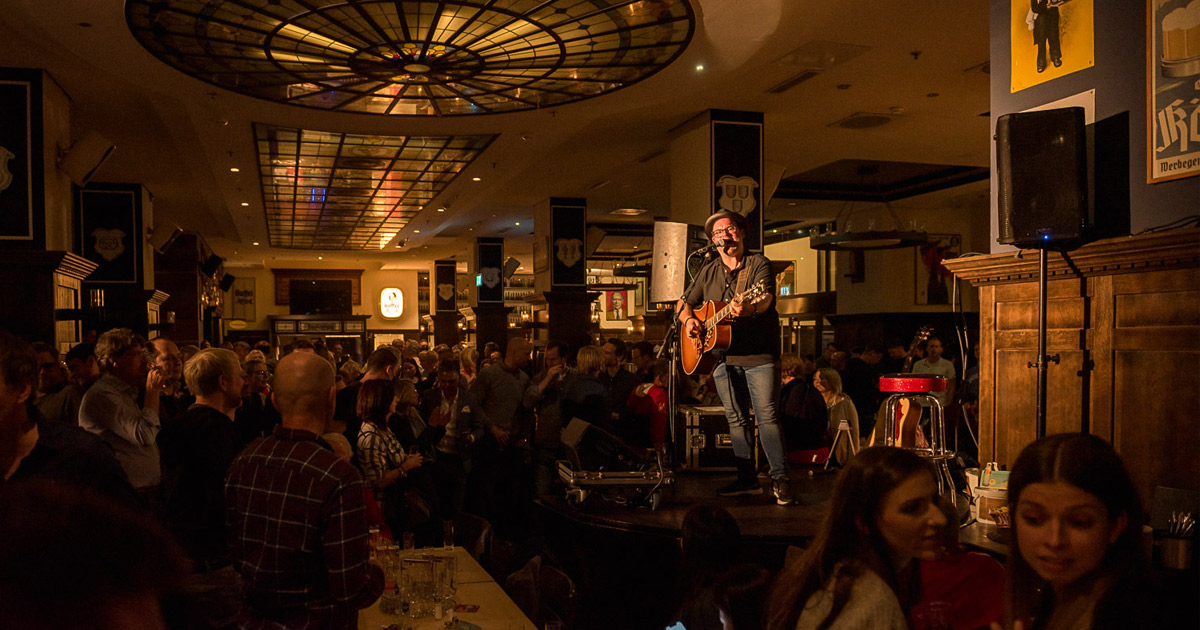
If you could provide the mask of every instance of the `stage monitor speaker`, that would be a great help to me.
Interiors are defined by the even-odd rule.
[[[235,281],[236,277],[230,274],[226,273],[222,277],[219,283],[220,291],[227,291],[231,288]]]
[[[999,117],[996,131],[998,183],[999,235],[998,242],[1022,248],[1067,249],[1081,245],[1089,239],[1089,216],[1086,130],[1083,107],[1064,108],[1008,114]]]
[[[704,246],[706,242],[702,227],[676,222],[656,221],[654,225],[653,240],[653,253],[651,261],[650,303],[672,303],[679,298],[686,287],[688,277],[686,266],[688,254]]]
[[[200,269],[203,275],[208,276],[213,276],[218,270],[224,261],[224,259],[215,254],[211,254],[202,264]]]
[[[148,240],[153,250],[160,254],[164,254],[184,231],[178,226],[173,224],[169,229],[166,225],[156,225],[152,230]]]

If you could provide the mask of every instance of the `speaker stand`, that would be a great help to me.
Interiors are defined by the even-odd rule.
[[[1046,435],[1047,385],[1047,373],[1048,365],[1051,361],[1058,365],[1060,358],[1059,354],[1048,356],[1046,347],[1047,327],[1047,268],[1048,250],[1042,247],[1039,251],[1039,315],[1037,361],[1028,363],[1028,368],[1037,368],[1037,396],[1036,437],[1040,439]]]

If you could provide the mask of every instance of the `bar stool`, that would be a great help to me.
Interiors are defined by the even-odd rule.
[[[879,391],[892,393],[884,402],[885,424],[885,446],[897,446],[911,450],[932,461],[935,466],[939,492],[953,494],[956,490],[949,469],[949,461],[957,455],[946,447],[944,411],[939,399],[931,394],[949,389],[946,377],[928,374],[889,374],[879,377]],[[898,444],[898,438],[895,424],[897,412],[903,400],[926,403],[930,410],[930,438],[928,447]]]

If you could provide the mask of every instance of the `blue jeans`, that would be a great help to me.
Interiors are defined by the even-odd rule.
[[[713,380],[724,406],[725,414],[729,423],[731,440],[735,457],[753,460],[753,444],[746,427],[749,414],[749,404],[754,410],[761,444],[768,460],[770,477],[774,480],[787,479],[787,465],[781,433],[777,420],[777,403],[780,386],[780,372],[779,363],[775,362],[753,367],[730,366],[723,362],[713,370]]]

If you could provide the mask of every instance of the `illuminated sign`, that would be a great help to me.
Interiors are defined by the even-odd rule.
[[[404,302],[403,295],[400,289],[396,288],[384,288],[380,295],[380,310],[382,318],[391,319],[395,319],[400,317],[403,312]]]

